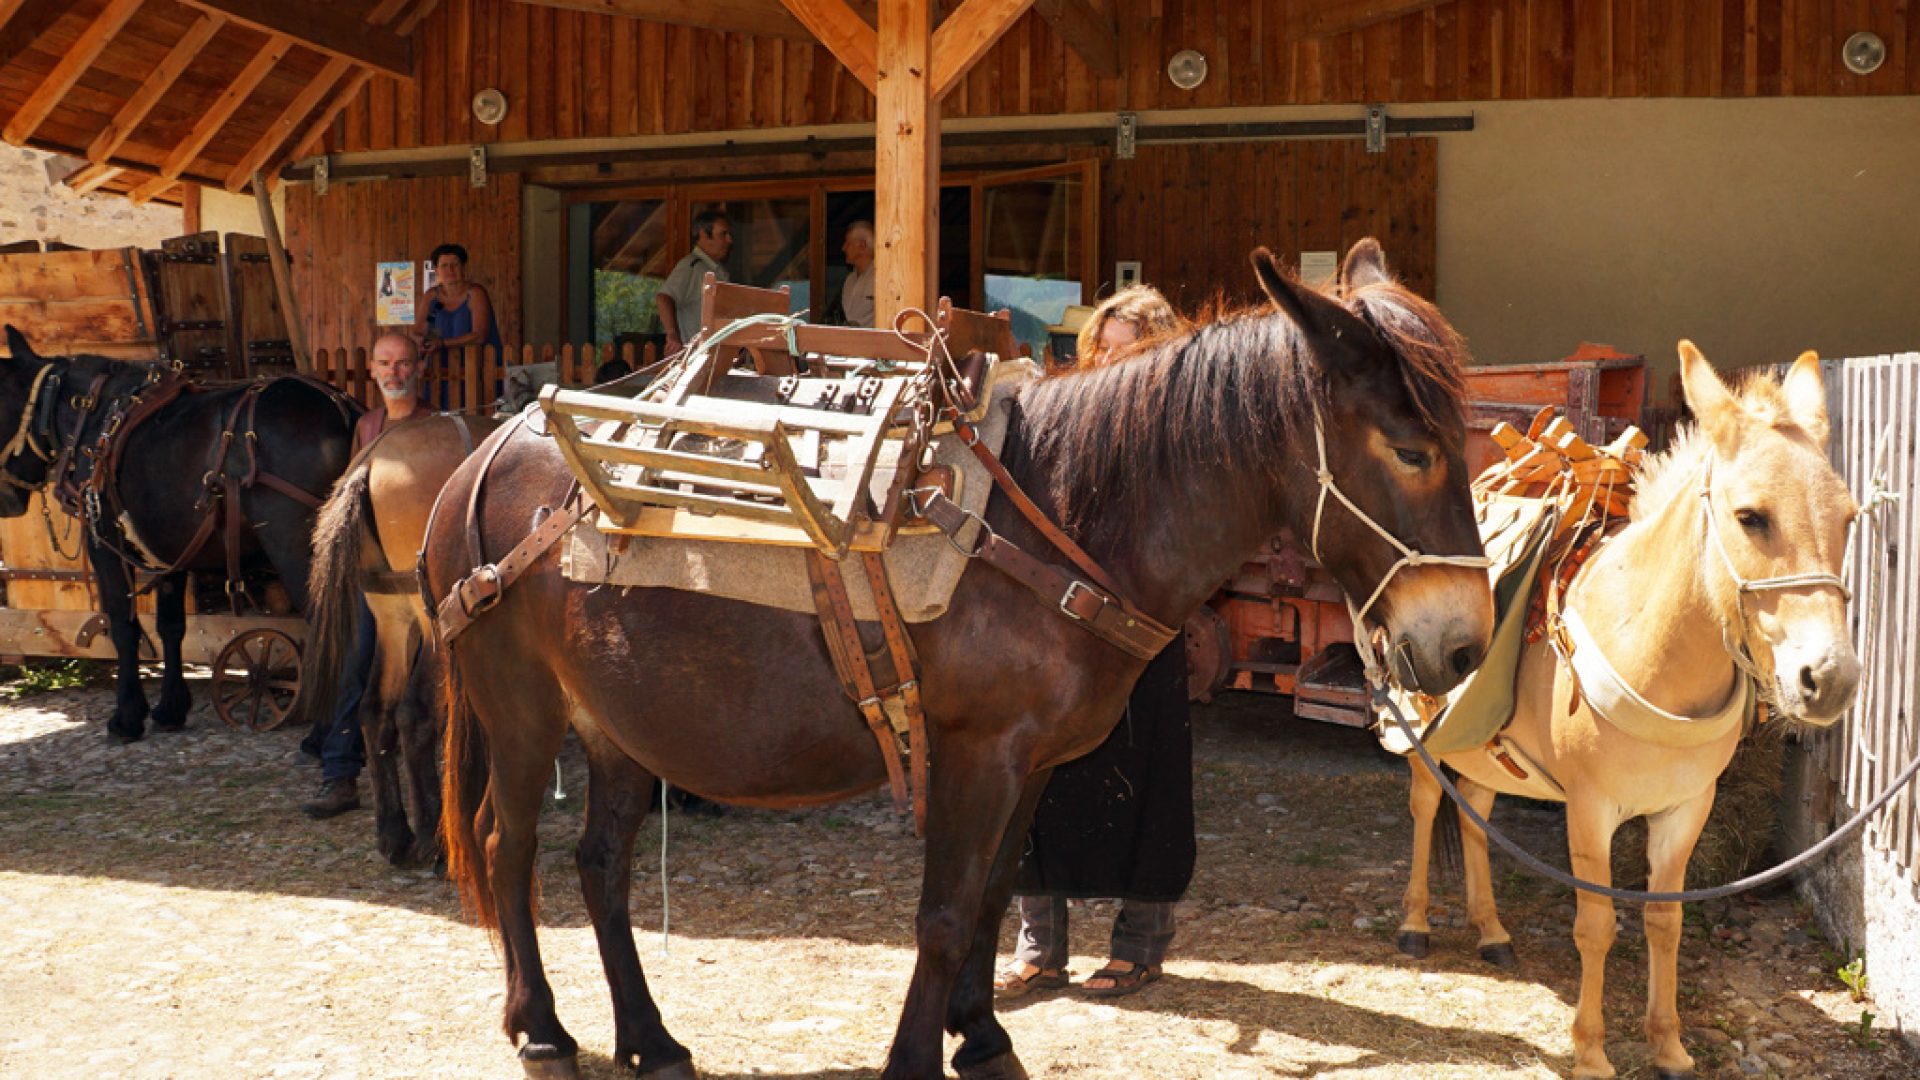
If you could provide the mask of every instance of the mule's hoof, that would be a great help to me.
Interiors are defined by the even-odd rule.
[[[1697,1073],[1692,1069],[1676,1069],[1656,1068],[1655,1077],[1659,1080],[1696,1080]]]
[[[106,737],[108,742],[115,745],[127,745],[141,741],[146,737],[144,732],[129,733],[109,727],[106,732]]]
[[[1401,932],[1395,939],[1396,947],[1404,954],[1417,959],[1423,959],[1428,956],[1430,936],[1428,932]]]
[[[697,1072],[689,1059],[684,1059],[653,1069],[642,1069],[638,1074],[639,1080],[699,1080]]]
[[[1480,958],[1485,962],[1503,968],[1510,969],[1518,966],[1517,957],[1509,941],[1483,946],[1478,950]]]
[[[564,1051],[552,1045],[529,1043],[520,1050],[519,1055],[523,1070],[528,1080],[580,1080],[576,1051]]]
[[[1008,1052],[971,1067],[956,1067],[960,1080],[1029,1080],[1028,1074],[1013,1052]]]
[[[156,719],[153,724],[153,730],[158,733],[178,733],[184,731],[188,725],[184,719],[177,722],[164,722]]]

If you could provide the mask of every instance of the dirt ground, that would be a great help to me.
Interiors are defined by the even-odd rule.
[[[116,748],[101,738],[110,695],[100,689],[46,692],[0,707],[0,1077],[517,1078],[520,1069],[498,1028],[503,976],[486,934],[461,922],[451,890],[430,871],[395,871],[374,854],[369,812],[315,824],[295,811],[318,777],[290,761],[298,733],[229,731],[201,704],[187,732]],[[1016,1005],[1003,1016],[1034,1077],[1532,1078],[1568,1075],[1577,960],[1570,939],[1571,893],[1524,877],[1496,852],[1495,875],[1522,966],[1511,974],[1478,963],[1454,883],[1439,884],[1433,957],[1416,963],[1391,946],[1408,845],[1404,771],[1359,733],[1289,719],[1275,699],[1236,695],[1197,712],[1200,860],[1165,980],[1126,1000],[1097,1004],[1069,992]],[[672,934],[663,941],[659,827],[651,821],[636,859],[633,910],[649,975],[667,1020],[707,1077],[874,1078],[908,979],[919,851],[909,828],[878,798],[805,813],[737,811],[717,820],[674,817],[666,857]],[[1682,960],[1682,1016],[1703,1077],[1916,1077],[1920,1064],[1895,1036],[1859,1029],[1863,1010],[1833,973],[1843,961],[1788,892],[1691,909]],[[581,1043],[588,1076],[612,1078],[610,1004],[570,863],[584,771],[570,752],[563,799],[551,805],[544,833],[543,950],[564,1020]],[[1652,1075],[1639,1030],[1644,951],[1635,910],[1622,908],[1623,932],[1609,968],[1609,1050],[1623,1077]],[[1098,903],[1074,908],[1074,971],[1098,967],[1111,910]],[[1501,813],[1539,853],[1562,852],[1554,813],[1535,804],[1503,803]]]

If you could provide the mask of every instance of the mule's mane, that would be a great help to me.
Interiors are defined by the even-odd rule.
[[[1083,537],[1105,510],[1127,519],[1151,510],[1151,498],[1196,470],[1229,470],[1252,481],[1278,479],[1284,470],[1301,467],[1297,440],[1310,440],[1315,404],[1325,396],[1325,381],[1312,362],[1304,337],[1291,320],[1270,306],[1229,309],[1216,304],[1194,328],[1145,340],[1126,359],[1105,366],[1047,379],[1025,388],[1020,399],[1028,455],[1047,469],[1047,492],[1060,522]],[[1373,326],[1395,355],[1399,378],[1421,419],[1440,439],[1458,444],[1465,412],[1461,340],[1433,306],[1396,283],[1384,282],[1330,297]]]
[[[1690,422],[1680,428],[1667,452],[1647,457],[1642,466],[1630,512],[1635,521],[1655,515],[1679,495],[1697,495],[1697,483],[1706,455],[1712,451],[1712,444],[1697,422]],[[1764,369],[1755,369],[1748,373],[1733,390],[1736,404],[1754,422],[1777,429],[1796,429],[1800,426],[1792,417],[1782,384]]]

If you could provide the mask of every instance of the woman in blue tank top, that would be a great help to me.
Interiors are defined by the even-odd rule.
[[[485,288],[466,279],[468,252],[458,244],[442,244],[432,252],[436,284],[429,292],[416,331],[421,334],[423,352],[430,357],[444,348],[482,344],[502,351],[502,339],[493,313],[491,299]]]

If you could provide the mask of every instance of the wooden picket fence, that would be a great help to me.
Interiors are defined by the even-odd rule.
[[[1852,713],[1829,733],[1807,740],[1813,763],[1837,786],[1839,798],[1849,813],[1877,796],[1920,751],[1920,575],[1911,561],[1920,543],[1920,352],[1831,362],[1824,364],[1832,432],[1829,453],[1863,507],[1878,489],[1894,496],[1856,525],[1848,560],[1856,643],[1865,671]],[[1893,858],[1910,883],[1920,886],[1914,860],[1920,851],[1920,818],[1914,807],[1920,796],[1909,789],[1867,825],[1867,841]]]
[[[453,412],[491,413],[509,367],[545,363],[556,364],[559,381],[568,386],[587,386],[600,365],[617,358],[634,370],[658,360],[657,346],[628,343],[619,346],[560,344],[510,346],[502,351],[489,346],[471,345],[445,351],[426,363],[422,378],[422,397]],[[379,392],[370,375],[369,346],[316,349],[314,355],[314,373],[370,407],[379,404]]]

